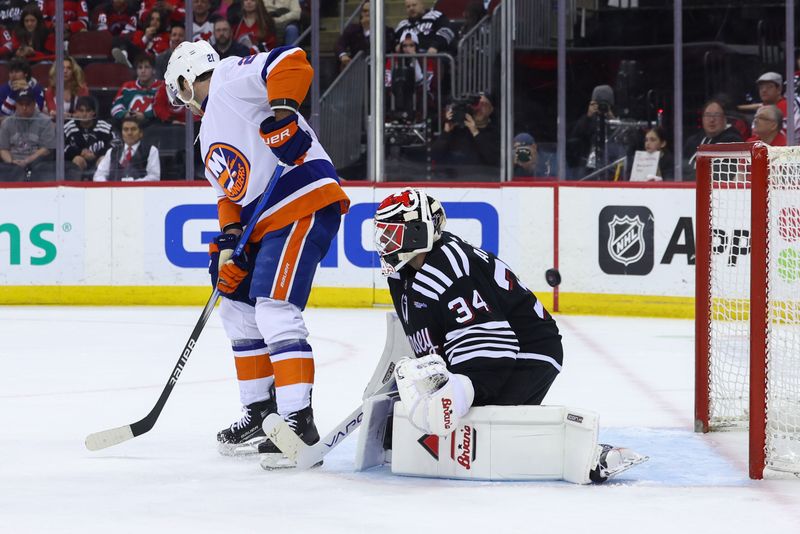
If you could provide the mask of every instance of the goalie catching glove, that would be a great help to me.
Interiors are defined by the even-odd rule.
[[[248,263],[248,259],[244,250],[240,256],[233,258],[233,252],[237,245],[239,237],[234,234],[221,234],[214,238],[210,246],[210,252],[213,264],[214,256],[218,255],[217,263],[216,286],[222,294],[230,296],[234,295],[242,281],[247,277],[249,270]],[[215,273],[211,269],[212,279]]]
[[[306,154],[312,143],[312,139],[310,135],[299,127],[297,121],[298,117],[295,112],[277,121],[274,116],[266,119],[260,124],[260,135],[265,144],[269,147],[277,158],[283,163],[290,166],[302,164]]]
[[[429,434],[444,436],[454,431],[460,420],[469,410],[474,399],[474,391],[472,383],[468,377],[449,372],[443,359],[439,355],[433,354],[418,358],[403,358],[398,362],[394,372],[400,397],[412,423],[419,430]]]

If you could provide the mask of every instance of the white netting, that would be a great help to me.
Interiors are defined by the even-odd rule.
[[[722,154],[711,159],[711,228],[697,231],[709,231],[711,239],[710,280],[709,399],[709,427],[714,430],[746,428],[749,422],[750,316],[750,225],[751,187],[750,178],[750,158]],[[800,147],[769,148],[767,244],[768,272],[752,274],[764,277],[767,283],[769,325],[766,332],[767,354],[767,385],[766,466],[776,470],[796,472],[800,470]]]
[[[711,252],[710,351],[712,356],[709,360],[709,426],[716,430],[734,427],[746,427],[748,422],[749,382],[749,288],[750,263],[749,248],[750,224],[749,172],[750,157],[720,157],[711,160]]]
[[[767,383],[766,467],[778,470],[797,472],[800,468],[800,147],[769,148],[768,197],[768,286]]]

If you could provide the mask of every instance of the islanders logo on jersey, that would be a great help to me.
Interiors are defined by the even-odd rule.
[[[205,158],[205,165],[208,170],[215,178],[230,200],[236,202],[242,199],[245,195],[250,174],[250,163],[240,150],[227,143],[212,143]]]

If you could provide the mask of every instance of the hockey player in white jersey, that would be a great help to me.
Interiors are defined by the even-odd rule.
[[[313,71],[302,48],[284,47],[242,58],[230,57],[222,60],[207,41],[181,43],[172,54],[164,77],[172,103],[185,105],[202,118],[199,139],[207,177],[217,195],[220,232],[211,245],[211,278],[223,295],[219,313],[233,348],[244,417],[217,435],[222,451],[257,443],[259,453],[280,454],[277,448],[264,438],[261,422],[268,414],[278,412],[307,444],[319,440],[310,400],[314,379],[314,359],[302,313],[308,299],[314,274],[338,230],[341,216],[348,211],[349,204],[329,157],[298,110],[310,86]],[[245,221],[249,221],[255,206],[279,163],[287,167],[275,186],[265,210],[257,220],[245,255],[233,261],[232,253]]]

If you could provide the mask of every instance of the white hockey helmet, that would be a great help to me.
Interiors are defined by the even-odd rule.
[[[168,97],[173,105],[189,105],[193,102],[199,108],[199,103],[194,102],[194,91],[193,84],[196,78],[205,73],[214,69],[220,62],[219,55],[209,42],[204,40],[193,42],[182,42],[174,50],[171,56],[164,76]],[[185,87],[181,88],[181,79],[186,81]]]
[[[388,275],[399,270],[418,254],[430,251],[436,241],[440,238],[446,223],[446,215],[441,203],[420,189],[406,188],[385,198],[378,207],[374,219],[374,237],[376,249],[381,259],[382,273]]]

